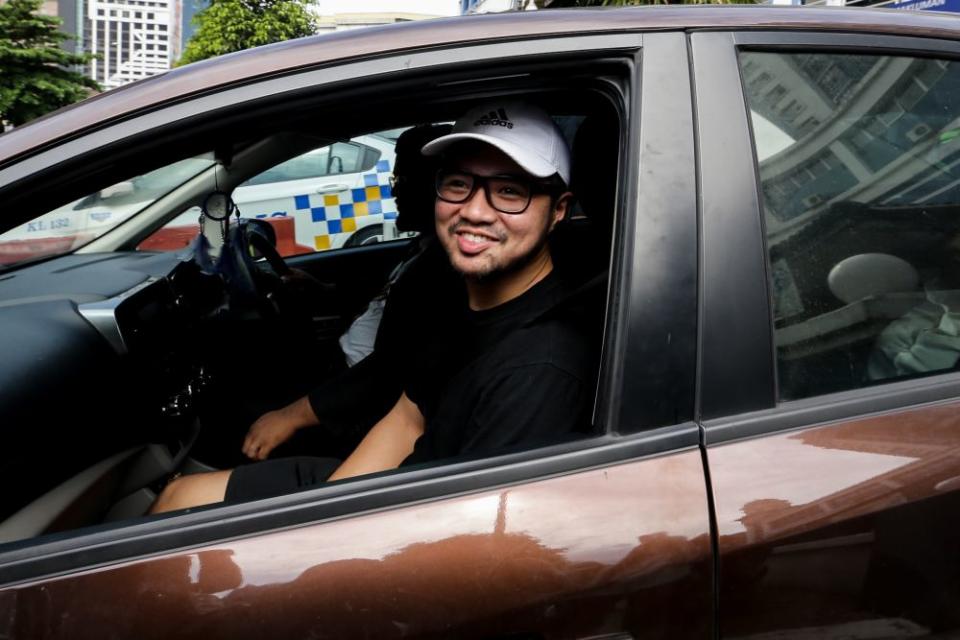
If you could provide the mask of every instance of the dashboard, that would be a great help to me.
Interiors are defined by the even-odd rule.
[[[8,444],[0,454],[0,482],[17,490],[4,492],[0,502],[0,522],[45,493],[120,451],[149,443],[165,443],[173,456],[196,419],[192,400],[206,380],[204,324],[226,303],[221,281],[201,273],[194,265],[171,253],[114,253],[65,256],[0,274],[0,404],[0,426]]]
[[[316,255],[309,265],[333,281],[294,280],[289,287],[268,270],[253,272],[258,298],[276,301],[277,316],[232,296],[220,276],[208,276],[180,253],[125,252],[65,255],[0,273],[0,426],[6,441],[0,452],[0,481],[15,489],[0,493],[0,544],[87,526],[108,526],[111,521],[142,516],[172,471],[190,472],[235,466],[243,460],[240,446],[247,427],[262,412],[291,402],[344,365],[337,338],[355,313],[382,287],[389,273],[411,248],[404,242]]]

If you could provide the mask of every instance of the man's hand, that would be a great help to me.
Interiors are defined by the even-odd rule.
[[[263,460],[267,458],[273,449],[290,439],[297,430],[302,427],[317,424],[317,419],[312,410],[307,398],[302,398],[292,404],[278,410],[265,413],[252,424],[243,443],[242,452],[248,457],[254,460]]]

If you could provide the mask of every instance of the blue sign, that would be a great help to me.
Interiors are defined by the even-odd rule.
[[[960,0],[896,0],[893,4],[886,6],[889,8],[905,10],[924,10],[946,12],[956,12],[960,13]]]

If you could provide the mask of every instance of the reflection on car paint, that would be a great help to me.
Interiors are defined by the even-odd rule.
[[[828,638],[907,637],[960,627],[960,547],[955,536],[960,495],[960,403],[950,402],[709,448],[708,454],[715,495],[721,564],[721,631],[729,637],[818,637]]]
[[[498,490],[298,528],[116,566],[0,592],[0,604],[15,591],[16,610],[7,609],[15,637],[77,637],[77,631],[124,637],[309,637],[488,637],[492,634],[542,630],[545,637],[570,638],[632,630],[636,637],[707,637],[711,623],[710,592],[712,581],[709,529],[700,453],[690,451]],[[115,598],[132,602],[130,607],[98,606]],[[573,508],[579,515],[574,521],[566,516]]]

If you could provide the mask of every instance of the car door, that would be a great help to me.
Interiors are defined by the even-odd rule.
[[[508,78],[500,64],[529,62],[545,67],[576,63],[581,71],[615,62],[623,100],[603,361],[594,414],[596,437],[503,456],[385,474],[257,502],[219,506],[49,536],[5,546],[0,553],[0,636],[15,638],[137,637],[216,637],[699,638],[712,636],[714,577],[707,486],[694,411],[697,328],[697,209],[690,79],[685,34],[666,32],[568,37],[485,44],[349,64],[325,72],[360,82],[395,67],[416,74],[432,68],[446,81],[457,80],[463,59]],[[308,79],[322,90],[324,81],[308,73],[283,79],[288,90],[302,91]],[[247,99],[261,98],[264,86],[243,86]],[[167,121],[162,109],[135,125]],[[243,106],[236,95],[224,95],[222,103]]]
[[[960,412],[960,391],[953,325],[957,226],[960,222],[955,125],[960,112],[960,49],[955,42],[864,34],[698,33],[691,35],[703,182],[703,273],[702,414],[717,528],[720,635],[724,637],[831,638],[953,637],[960,626]]]

